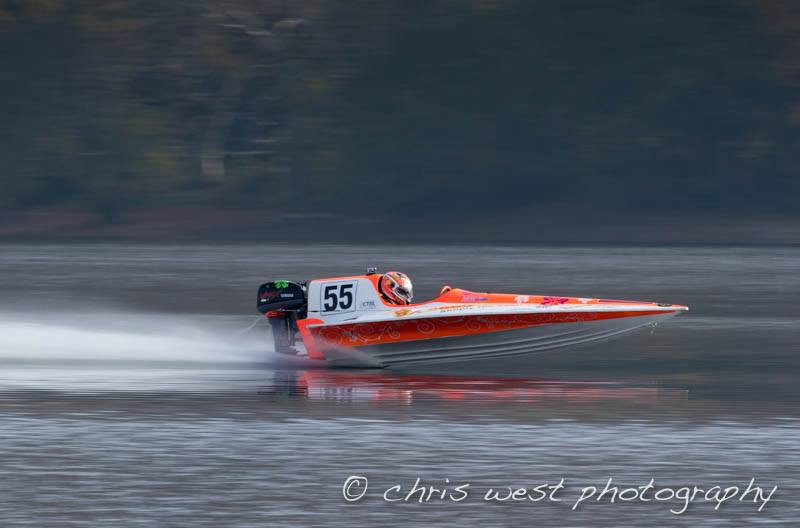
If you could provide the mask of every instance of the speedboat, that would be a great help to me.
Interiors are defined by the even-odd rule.
[[[426,302],[401,304],[384,295],[384,276],[369,268],[367,274],[313,280],[306,282],[279,280],[264,283],[258,289],[257,308],[270,322],[276,352],[304,357],[334,366],[384,367],[426,362],[460,361],[536,353],[617,336],[648,325],[654,325],[689,309],[685,306],[662,303],[544,295],[476,292],[444,286],[437,297]]]

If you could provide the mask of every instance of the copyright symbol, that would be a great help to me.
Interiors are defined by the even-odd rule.
[[[355,476],[355,475],[347,478],[344,483],[342,489],[342,493],[345,500],[349,502],[355,502],[360,500],[366,493],[368,486],[368,479],[364,476]]]

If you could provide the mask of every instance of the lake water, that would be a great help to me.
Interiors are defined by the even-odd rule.
[[[595,526],[792,526],[800,524],[800,308],[800,249],[787,247],[582,247],[210,245],[175,246],[106,244],[46,245],[5,244],[0,253],[0,527],[188,526],[195,527],[466,525]],[[433,296],[443,284],[477,290],[662,301],[689,305],[692,311],[658,326],[616,340],[501,361],[430,365],[401,370],[330,370],[288,363],[272,353],[265,324],[256,321],[255,292],[258,283],[275,278],[301,279],[358,273],[370,264],[410,274],[419,300]],[[684,513],[681,498],[645,501],[589,497],[573,509],[578,498],[595,486],[599,495],[609,478],[620,490],[653,484],[652,491],[702,487]],[[484,500],[486,491],[559,484],[564,486],[549,500]],[[713,486],[743,493],[752,479],[767,493],[778,486],[766,505],[735,494],[715,511]],[[364,498],[350,503],[343,496],[344,483],[351,475],[369,478]],[[403,498],[416,484],[425,490]]]

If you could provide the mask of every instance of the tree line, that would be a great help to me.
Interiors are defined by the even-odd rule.
[[[365,214],[491,212],[549,204],[591,204],[611,208],[705,209],[797,211],[796,152],[800,151],[800,9],[782,0],[659,3],[606,0],[596,2],[501,0],[418,0],[371,2],[363,0],[171,0],[1,0],[0,5],[0,206],[5,211],[69,203],[96,212],[103,222],[116,222],[127,209],[195,205],[266,208],[281,213]]]

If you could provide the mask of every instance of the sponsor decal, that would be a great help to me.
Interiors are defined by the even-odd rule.
[[[279,289],[284,289],[288,287],[289,286],[289,282],[285,280],[276,280],[278,281],[274,281],[275,287]]]
[[[261,293],[260,300],[263,301],[274,299],[278,297],[279,293],[278,291],[272,291],[268,290]]]
[[[368,301],[370,300],[366,301],[362,301],[360,305],[361,308],[366,310],[375,309],[376,305],[374,301]]]
[[[404,317],[413,314],[419,314],[432,312],[447,313],[459,311],[471,310],[475,308],[473,305],[451,305],[453,306],[437,307],[430,307],[422,309],[413,310],[411,309],[401,309],[394,312],[395,317]]]
[[[569,298],[565,297],[543,297],[540,304],[545,305],[553,305],[564,304],[568,302]]]
[[[473,306],[469,305],[457,305],[453,306],[449,306],[440,308],[439,311],[441,313],[446,313],[454,311],[466,310],[470,310],[474,308]]]
[[[463,294],[460,300],[462,302],[489,302],[489,297],[480,295],[472,293]]]
[[[281,296],[279,297],[284,298],[294,298],[295,296],[294,294],[288,293],[283,293],[279,295]]]
[[[526,303],[530,301],[530,297],[527,295],[517,295],[514,299],[515,304],[516,303]]]

